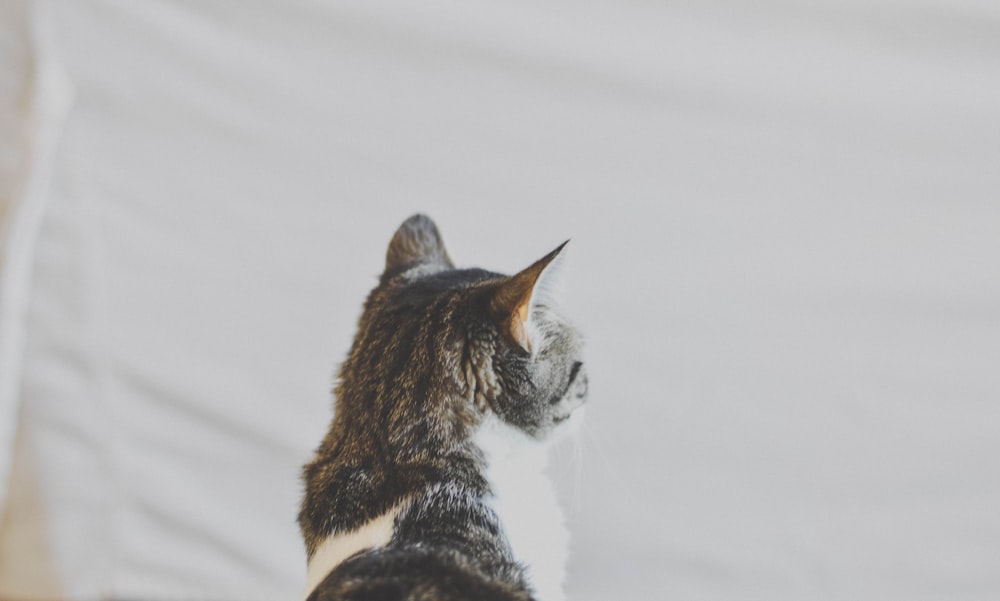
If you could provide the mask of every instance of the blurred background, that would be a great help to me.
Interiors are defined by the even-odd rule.
[[[579,445],[556,448],[554,469],[574,537],[568,587],[571,599],[949,600],[1000,599],[1000,6],[992,0],[483,0],[361,1],[6,0],[0,7],[0,217],[5,222],[0,310],[0,599],[11,601],[126,599],[275,601],[300,598],[306,563],[295,520],[301,489],[297,474],[330,422],[332,374],[348,348],[363,297],[376,282],[390,235],[407,215],[420,210],[436,219],[456,263],[512,273],[572,237],[562,302],[587,338],[592,401]]]

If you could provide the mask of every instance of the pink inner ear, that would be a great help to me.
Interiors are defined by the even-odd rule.
[[[508,330],[513,340],[524,349],[530,352],[532,348],[527,326],[530,318],[531,302],[534,292],[534,288],[545,265],[530,271],[523,272],[515,277],[521,280],[522,289],[516,304],[510,315]]]
[[[510,321],[509,330],[511,336],[515,342],[527,351],[531,352],[531,342],[525,326],[527,319],[521,319],[520,311],[512,316]]]
[[[517,308],[517,315],[523,323],[527,323],[529,319],[530,315],[530,303],[532,295],[530,290],[529,294],[523,299],[521,304]]]

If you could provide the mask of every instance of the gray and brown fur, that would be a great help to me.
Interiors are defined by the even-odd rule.
[[[586,399],[586,382],[576,332],[554,313],[535,290],[541,274],[559,254],[565,244],[520,273],[510,277],[480,269],[455,269],[433,221],[417,214],[402,223],[389,244],[384,274],[366,301],[351,350],[339,373],[333,422],[314,457],[304,468],[305,493],[298,520],[310,558],[327,535],[353,530],[405,502],[387,546],[359,552],[336,567],[309,596],[309,601],[358,600],[526,600],[534,598],[524,568],[513,555],[502,525],[488,503],[491,491],[486,475],[486,457],[473,438],[478,427],[490,413],[534,439],[542,439]]]

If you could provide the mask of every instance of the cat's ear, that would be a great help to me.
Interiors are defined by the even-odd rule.
[[[490,307],[503,332],[513,342],[526,351],[531,352],[533,332],[533,314],[538,304],[548,302],[552,293],[553,283],[559,269],[563,249],[569,241],[567,240],[551,252],[522,271],[508,278],[498,287],[491,300]]]
[[[424,214],[415,214],[402,223],[395,233],[387,250],[385,271],[388,272],[409,265],[417,263],[428,263],[443,268],[454,268],[453,264],[447,253],[441,236],[434,222]]]

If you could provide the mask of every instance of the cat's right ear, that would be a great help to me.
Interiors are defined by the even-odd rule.
[[[387,249],[385,271],[388,272],[418,263],[427,263],[445,269],[453,268],[454,266],[446,251],[442,238],[434,222],[424,214],[415,214],[402,223],[395,233]]]
[[[507,338],[529,354],[533,348],[532,340],[534,332],[534,313],[537,306],[551,300],[551,283],[558,269],[559,260],[564,248],[569,241],[567,240],[551,252],[527,268],[503,281],[495,291],[491,300],[490,308]]]

